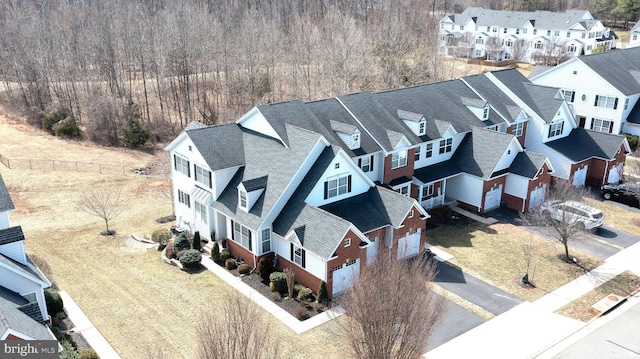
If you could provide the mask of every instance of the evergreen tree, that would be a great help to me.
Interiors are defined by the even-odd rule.
[[[196,250],[200,251],[202,247],[201,246],[201,237],[199,231],[196,231],[193,238],[192,244],[192,248],[195,250]]]
[[[323,304],[327,304],[328,302],[328,294],[325,281],[322,281],[319,286],[318,293],[317,302]]]

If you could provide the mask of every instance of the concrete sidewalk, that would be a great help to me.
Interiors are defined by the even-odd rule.
[[[491,320],[426,353],[424,357],[432,359],[473,357],[484,358],[534,358],[586,326],[586,324],[554,313],[553,312],[628,269],[640,276],[640,262],[636,260],[640,257],[640,243],[637,243],[605,260],[603,265],[546,295],[535,302],[526,302]]]
[[[98,355],[102,359],[119,359],[120,357],[117,353],[107,341],[66,291],[59,292],[64,304],[64,308],[69,318],[74,323],[74,327],[69,330],[81,334],[92,348]]]

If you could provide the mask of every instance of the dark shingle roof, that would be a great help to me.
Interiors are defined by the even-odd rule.
[[[636,124],[640,124],[640,101],[637,101],[635,105],[631,112],[629,114],[627,118],[627,122]]]
[[[429,183],[449,177],[456,175],[465,171],[456,166],[452,161],[444,161],[437,164],[421,168],[414,171],[414,177],[415,177],[424,183]]]
[[[244,165],[244,154],[242,134],[238,125],[233,123],[222,125],[198,128],[187,130],[185,131],[203,157],[212,171]]]
[[[524,151],[517,154],[514,160],[509,168],[509,172],[515,174],[531,179],[535,178],[535,177],[544,164],[547,157],[544,155],[528,151]]]
[[[1,175],[0,176],[0,212],[4,212],[12,210],[16,209],[15,208],[10,196],[7,188],[3,179]]]
[[[246,191],[249,192],[259,189],[265,188],[267,184],[268,180],[268,176],[265,175],[265,176],[243,181],[243,185]]]
[[[594,157],[600,158],[608,160],[614,158],[620,148],[623,144],[625,138],[622,136],[605,133],[579,128],[574,128],[568,136],[554,141],[547,142],[546,145],[562,154],[573,161],[578,162]]]
[[[22,230],[21,226],[12,227],[0,230],[0,245],[2,245],[25,240],[25,237]]]
[[[501,90],[483,74],[460,78],[461,80],[467,84],[473,89],[485,100],[490,104],[493,110],[497,111],[499,115],[511,122],[515,121],[519,113],[519,106],[515,103]]]
[[[499,161],[502,157],[511,143],[514,137],[511,135],[484,129],[474,129],[471,133],[467,134],[458,148],[452,159],[457,167],[464,169],[464,172],[487,179],[491,177]]]
[[[36,303],[30,303],[23,297],[18,294],[0,286],[0,335],[10,329],[37,340],[54,340],[56,339],[43,323],[42,315]]]
[[[613,86],[622,92],[625,96],[629,96],[640,93],[640,46],[634,48],[624,49],[582,56],[579,59]]]

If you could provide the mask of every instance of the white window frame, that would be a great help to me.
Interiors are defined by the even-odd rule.
[[[293,249],[293,255],[294,263],[300,266],[301,267],[303,267],[302,258],[303,254],[303,250],[302,247],[300,247],[294,244]]]
[[[210,171],[206,170],[205,168],[201,167],[196,164],[194,164],[194,179],[198,182],[210,188],[212,188]]]
[[[181,191],[183,190],[178,189],[177,193],[178,197],[178,202],[182,204],[188,206],[186,207],[190,208],[190,196],[187,192]]]
[[[419,161],[420,159],[421,151],[421,147],[419,144],[414,150],[414,161]]]
[[[573,103],[575,99],[575,91],[571,90],[562,90],[565,100],[569,103]]]
[[[439,145],[439,154],[441,154],[448,153],[452,151],[452,138],[446,138],[448,139],[444,139],[440,140]]]
[[[418,136],[419,135],[424,135],[426,132],[426,121],[423,120],[419,122]]]
[[[484,44],[484,39],[482,37],[478,37],[478,39],[477,37],[475,43],[480,45]]]
[[[245,210],[248,210],[248,203],[247,192],[243,190],[239,190],[239,207]]]
[[[570,52],[576,52],[577,50],[577,48],[575,44],[570,44],[569,46],[568,44],[567,51]]]
[[[360,148],[360,134],[358,133],[353,133],[352,136],[352,147],[350,148],[355,149]]]
[[[189,160],[179,155],[175,154],[174,155],[174,169],[178,172],[190,177],[190,165]]]
[[[371,171],[371,163],[372,159],[370,156],[366,156],[361,158],[361,170],[366,173]]]
[[[431,184],[424,185],[422,189],[422,195],[421,197],[423,198],[432,196],[434,192],[434,185],[433,183],[429,183]]]
[[[349,189],[349,175],[334,176],[330,178],[326,181],[327,185],[327,199],[339,196],[350,192]]]
[[[559,122],[555,122],[550,124],[549,136],[547,137],[551,138],[559,135],[562,134],[564,121],[563,123],[563,121]]]
[[[629,102],[629,98],[626,98],[624,104],[624,110],[627,110],[628,108]]]
[[[410,185],[404,185],[404,186],[397,188],[396,191],[397,192],[403,195],[408,196],[410,195]]]
[[[249,228],[239,223],[234,221],[233,224],[233,234],[234,234],[232,239],[234,242],[239,244],[250,251],[252,250],[251,241],[251,232]]]
[[[195,218],[206,224],[208,223],[208,216],[207,211],[208,213],[207,207],[206,205],[198,201],[194,201]]]
[[[595,106],[604,108],[613,109],[616,107],[617,98],[612,96],[601,95],[597,95],[596,98]]]
[[[593,118],[592,121],[592,127],[591,129],[598,132],[609,133],[610,133],[610,128],[612,128],[613,121],[595,118]]]
[[[513,125],[512,133],[515,137],[519,137],[522,136],[524,127],[524,122],[518,122]]]
[[[392,153],[391,165],[391,169],[394,169],[403,167],[407,165],[407,152],[406,150],[403,150]]]
[[[261,235],[261,241],[262,253],[266,253],[271,251],[271,230],[272,229],[268,228],[267,229],[263,229]]]
[[[429,158],[432,157],[433,153],[433,143],[427,143],[426,146],[425,154],[425,158]]]
[[[344,247],[346,248],[351,246],[351,240],[350,238],[346,238],[344,241]]]
[[[544,47],[543,43],[541,41],[537,41],[534,45],[534,49],[538,50],[542,50]]]

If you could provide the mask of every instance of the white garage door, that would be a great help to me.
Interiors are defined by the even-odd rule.
[[[339,293],[350,287],[353,280],[359,276],[360,268],[360,263],[359,259],[355,259],[357,260],[342,265],[337,269],[333,270],[333,276],[332,295]]]
[[[621,175],[623,172],[623,164],[621,163],[610,169],[607,181],[607,183],[619,183],[621,179]]]
[[[369,264],[376,260],[378,249],[377,251],[379,241],[375,238],[372,244],[370,244],[367,248],[367,263]]]
[[[575,171],[573,181],[573,185],[576,186],[583,186],[585,185],[587,173],[588,165],[584,165],[583,167]]]
[[[543,185],[538,187],[532,191],[531,191],[530,195],[530,199],[529,206],[530,209],[535,208],[542,204],[544,201],[546,190],[547,185],[543,183]]]
[[[398,243],[398,258],[400,259],[417,255],[420,249],[420,240],[421,230],[419,227],[416,232],[412,234],[407,233],[406,237],[399,238]]]
[[[494,187],[493,189],[488,191],[485,195],[485,199],[484,210],[485,212],[495,208],[499,207],[501,198],[502,190],[502,185],[497,186],[499,187]]]

